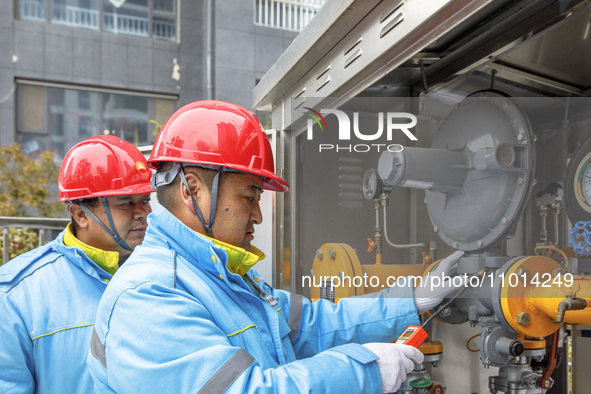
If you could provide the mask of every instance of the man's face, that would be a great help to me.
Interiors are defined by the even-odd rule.
[[[226,243],[237,246],[249,251],[251,247],[250,243],[254,237],[254,225],[262,222],[262,214],[259,205],[260,197],[263,190],[263,179],[258,176],[250,174],[226,173],[222,175],[218,194],[216,214],[212,230],[214,238]]]
[[[150,202],[150,194],[139,194],[141,195],[119,196],[106,197],[117,233],[131,249],[141,244],[144,238],[147,226],[146,221],[146,217],[151,211]],[[123,248],[116,242],[114,238],[98,225],[93,219],[89,220],[88,244],[103,250],[118,251],[122,257],[130,254],[132,252]],[[107,228],[111,228],[102,203],[99,202],[94,208],[91,208],[95,214]]]

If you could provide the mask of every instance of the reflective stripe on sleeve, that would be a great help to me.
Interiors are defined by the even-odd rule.
[[[92,355],[101,363],[104,368],[107,368],[106,364],[105,345],[101,343],[101,342],[95,329],[93,328],[90,347]]]
[[[291,293],[290,298],[290,303],[289,312],[288,325],[291,331],[289,335],[290,341],[293,343],[297,336],[300,327],[304,296],[299,295]]]
[[[198,393],[221,393],[226,391],[231,385],[252,363],[255,359],[247,352],[241,348],[221,367],[217,371],[201,389]]]

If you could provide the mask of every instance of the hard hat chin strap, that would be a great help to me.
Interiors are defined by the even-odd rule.
[[[214,178],[212,186],[211,195],[210,209],[209,216],[209,222],[210,223],[206,224],[202,213],[195,199],[192,194],[185,176],[183,171],[181,169],[179,172],[180,177],[190,195],[195,212],[198,217],[203,225],[206,231],[206,235],[209,237],[213,237],[212,229],[211,228],[214,222],[217,202],[218,187],[219,181],[219,175],[222,170],[218,169]]]
[[[207,237],[213,237],[212,229],[211,228],[214,222],[215,217],[219,185],[219,180],[221,172],[246,173],[242,171],[226,167],[211,165],[189,163],[188,166],[195,166],[216,171],[213,181],[211,191],[211,199],[210,206],[209,223],[206,224],[202,213],[191,191],[183,170],[184,166],[183,163],[177,162],[173,162],[171,168],[165,171],[159,172],[154,174],[151,181],[152,188],[156,190],[158,186],[163,186],[171,183],[178,174],[190,195],[195,213],[205,228]]]
[[[209,218],[209,223],[205,223],[203,215],[191,191],[183,170],[183,164],[179,162],[173,162],[171,167],[169,170],[157,173],[154,174],[151,181],[152,188],[156,190],[158,186],[163,186],[171,183],[178,174],[181,180],[185,186],[191,198],[195,213],[205,228],[207,237],[213,237],[212,229],[211,228],[214,222],[216,209],[219,180],[220,173],[224,171],[224,167],[214,166],[201,166],[201,167],[215,170],[216,174],[213,181],[211,193],[210,213]]]
[[[78,204],[82,210],[86,213],[101,227],[110,235],[114,238],[117,243],[124,249],[127,250],[132,251],[132,250],[117,233],[113,219],[108,205],[106,197],[99,197],[99,198],[103,205],[111,229],[107,228],[97,216],[82,202],[78,202]]]

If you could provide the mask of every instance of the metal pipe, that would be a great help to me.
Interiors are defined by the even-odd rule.
[[[375,227],[377,228],[380,227],[379,218],[379,214],[380,202],[376,200],[374,203],[374,205],[376,216],[376,223]]]
[[[554,230],[555,238],[554,245],[558,246],[559,238],[559,218],[558,220],[559,212],[559,207],[554,207]],[[569,262],[565,262],[566,265]]]
[[[70,222],[70,219],[62,218],[55,218],[33,217],[18,217],[0,216],[0,226],[7,228],[8,227],[14,227],[18,228],[27,227],[61,230]]]
[[[2,235],[3,243],[2,242],[3,248],[3,264],[4,264],[8,261],[9,257],[9,228],[7,227],[3,227],[2,231]]]
[[[214,31],[215,27],[214,12],[214,0],[205,0],[205,20],[206,26],[205,31],[206,67],[206,92],[208,99],[215,99],[214,69],[214,63],[215,55],[213,41],[214,43]]]
[[[584,299],[578,298],[566,298],[565,300],[561,301],[558,305],[557,315],[555,321],[556,323],[563,324],[566,311],[573,310],[581,310],[587,308],[588,301]]]
[[[547,245],[547,229],[546,225],[547,209],[545,206],[541,206],[540,209],[541,224],[540,237],[539,241],[544,245]]]
[[[428,86],[426,77],[423,59],[419,59],[419,64],[421,72],[422,79],[424,91],[426,92],[428,90]]]
[[[39,237],[39,246],[41,246],[45,244],[45,242],[46,234],[45,229],[39,229],[39,234],[38,239]]]
[[[428,242],[409,244],[395,244],[390,241],[388,237],[387,226],[387,221],[386,208],[385,204],[382,204],[383,208],[383,219],[384,223],[383,230],[383,234],[384,238],[388,244],[392,247],[396,249],[421,248],[422,247],[426,248],[430,247]]]
[[[587,325],[591,325],[591,314],[590,312],[591,302],[590,298],[583,299],[585,305],[582,309],[578,309],[565,310],[561,313],[559,309],[560,308],[560,304],[563,300],[556,298],[538,298],[531,300],[533,308],[535,308],[544,314],[552,320],[554,316],[561,319],[561,323],[555,322],[558,324]],[[560,316],[562,313],[562,318]]]
[[[376,247],[376,264],[382,264],[382,232],[379,223],[379,212],[380,202],[376,200],[374,205],[376,213],[376,222],[374,236]]]

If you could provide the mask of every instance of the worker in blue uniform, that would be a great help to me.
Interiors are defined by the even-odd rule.
[[[341,299],[338,304],[323,300],[312,302],[302,296],[271,288],[251,267],[265,255],[252,245],[256,225],[262,222],[259,200],[263,190],[282,192],[288,189],[287,183],[275,174],[270,144],[259,122],[251,112],[235,104],[207,100],[190,103],[176,111],[164,125],[156,141],[148,164],[158,170],[152,179],[160,203],[148,217],[148,230],[143,244],[137,248],[109,285],[100,303],[87,361],[98,393],[173,393],[328,392],[379,393],[396,391],[415,364],[424,361],[421,352],[410,346],[390,343],[410,325],[420,324],[413,287],[395,287],[385,290],[378,296]],[[433,302],[426,293],[419,303],[424,306]]]
[[[113,274],[131,253],[132,249],[141,243],[145,235],[147,215],[150,211],[151,173],[141,152],[132,144],[114,136],[96,136],[78,143],[67,153],[60,168],[58,188],[61,201],[67,202],[72,221],[53,241],[19,256],[0,267],[0,393],[53,393],[57,394],[92,393],[95,387],[86,366],[86,359],[99,300]]]

